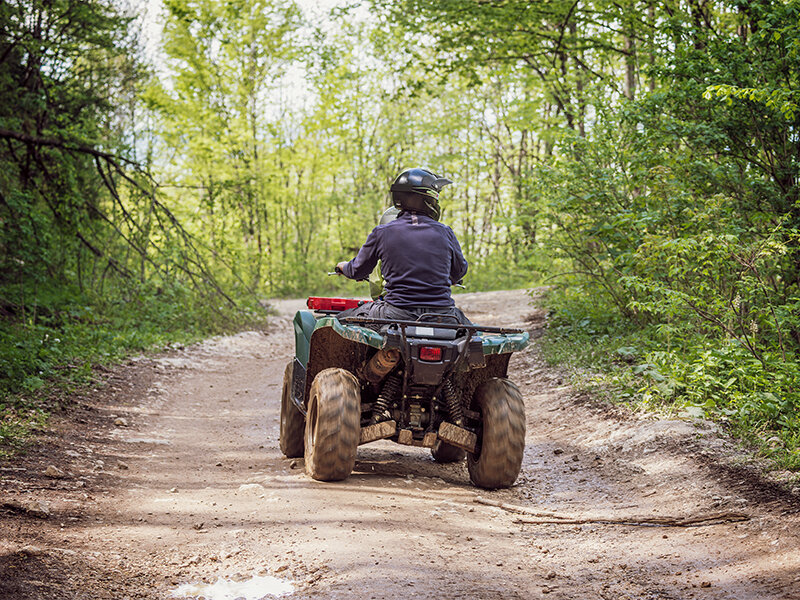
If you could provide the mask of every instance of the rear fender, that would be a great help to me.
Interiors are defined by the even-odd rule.
[[[317,320],[312,312],[301,310],[296,313],[293,321],[295,336],[295,355],[297,359],[304,368],[307,366],[309,358],[311,341],[312,335],[317,324]]]
[[[305,404],[308,398],[311,384],[314,378],[320,371],[332,367],[342,368],[352,373],[356,372],[359,366],[377,350],[368,345],[344,338],[331,327],[323,326],[316,328],[311,335],[309,357],[306,368],[304,396],[301,400]]]
[[[486,355],[486,367],[472,369],[465,372],[458,373],[453,378],[453,382],[460,395],[466,407],[470,407],[475,389],[484,382],[492,378],[506,378],[508,371],[508,367],[511,353]]]

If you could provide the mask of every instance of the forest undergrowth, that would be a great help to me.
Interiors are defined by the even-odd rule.
[[[541,349],[547,361],[566,369],[577,389],[590,393],[601,401],[626,405],[636,412],[669,418],[711,420],[739,441],[745,451],[762,460],[761,468],[771,471],[776,479],[788,484],[800,480],[800,415],[796,409],[796,361],[783,362],[782,357],[763,363],[737,340],[668,328],[655,324],[641,325],[594,297],[591,302],[574,287],[547,289],[533,301],[548,312],[547,333],[541,340]]]

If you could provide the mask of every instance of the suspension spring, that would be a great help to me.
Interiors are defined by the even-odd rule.
[[[443,385],[442,392],[451,422],[459,426],[463,426],[464,417],[463,408],[460,395],[454,386],[451,379],[447,379]]]
[[[402,378],[396,373],[387,378],[372,408],[372,412],[370,424],[374,424],[391,419],[390,408],[402,388]]]

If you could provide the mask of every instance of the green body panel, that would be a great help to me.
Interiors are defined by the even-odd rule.
[[[317,320],[312,312],[308,311],[298,311],[294,318],[294,325],[296,345],[296,357],[301,364],[306,367],[309,359],[311,338],[313,332],[317,324]]]
[[[296,342],[296,356],[303,366],[307,366],[310,351],[311,337],[315,330],[327,327],[331,328],[342,338],[378,349],[383,348],[385,341],[384,337],[374,330],[354,325],[343,325],[334,317],[328,316],[317,319],[311,311],[298,311],[294,319]],[[483,355],[502,354],[523,350],[528,344],[530,335],[526,332],[516,334],[483,334]]]
[[[485,334],[481,335],[483,339],[483,355],[500,354],[510,353],[523,350],[528,344],[530,336],[528,332],[514,334],[493,334],[489,335]]]
[[[348,340],[364,344],[379,349],[383,348],[385,341],[384,337],[374,330],[354,325],[344,325],[338,321],[335,317],[327,316],[319,319],[316,324],[316,329],[327,327],[331,327],[341,337]]]

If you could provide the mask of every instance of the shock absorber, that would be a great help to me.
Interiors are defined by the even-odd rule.
[[[443,396],[449,415],[451,422],[456,425],[462,426],[464,418],[463,412],[463,408],[460,395],[453,385],[452,381],[449,377],[444,383],[442,389]]]
[[[386,380],[372,408],[372,414],[370,420],[370,424],[374,424],[391,419],[390,407],[402,388],[402,378],[396,373],[389,376]]]

